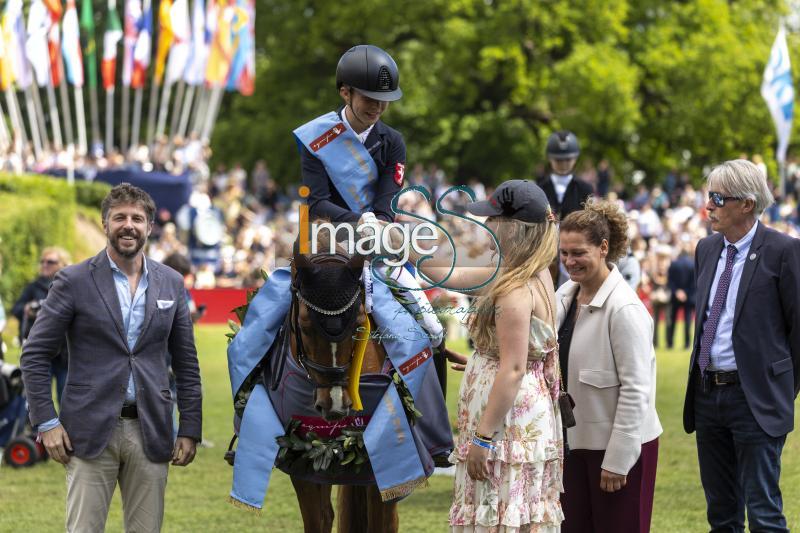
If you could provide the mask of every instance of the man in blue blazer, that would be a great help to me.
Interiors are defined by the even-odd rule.
[[[787,531],[779,485],[781,452],[787,435],[793,428],[795,399],[800,386],[800,241],[764,226],[757,218],[774,201],[763,173],[746,159],[726,162],[714,168],[707,178],[709,200],[706,205],[714,234],[700,241],[696,250],[695,264],[697,295],[696,330],[683,416],[685,430],[696,434],[701,479],[707,500],[707,517],[713,531],[744,532],[745,510],[751,531]]]
[[[107,247],[93,258],[59,271],[24,347],[21,362],[32,424],[37,425],[46,449],[53,459],[65,465],[67,474],[67,531],[103,531],[115,485],[120,483],[126,531],[159,531],[162,525],[168,464],[185,466],[193,460],[197,443],[201,438],[201,395],[199,370],[190,315],[185,301],[183,278],[173,270],[144,257],[142,249],[152,228],[155,207],[151,196],[126,182],[113,188],[102,203],[103,222],[108,241]],[[55,410],[51,395],[50,360],[56,356],[66,333],[70,366],[59,414]],[[180,418],[177,439],[173,438],[172,403],[167,366],[169,353],[176,378]]]

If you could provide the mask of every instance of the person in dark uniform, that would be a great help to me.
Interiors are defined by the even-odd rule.
[[[573,175],[580,149],[577,137],[571,131],[559,131],[554,133],[549,137],[546,148],[546,153],[551,169],[551,174],[539,181],[539,185],[547,195],[551,207],[559,220],[563,220],[566,216],[572,212],[583,209],[583,205],[594,192],[590,184]]]
[[[551,174],[539,180],[538,184],[546,194],[552,210],[560,221],[574,211],[582,210],[586,201],[593,193],[593,189],[590,184],[573,175],[577,160],[580,154],[580,148],[578,140],[574,133],[565,130],[555,132],[549,137],[546,147],[546,155],[550,164]],[[550,266],[550,271],[555,287],[559,287],[570,278],[557,257]]]
[[[402,92],[399,86],[399,73],[396,63],[388,53],[374,45],[358,45],[347,51],[341,58],[337,66],[336,75],[337,89],[345,104],[337,112],[343,123],[354,132],[374,160],[378,170],[375,193],[371,209],[377,219],[391,223],[395,218],[390,206],[393,197],[402,188],[406,159],[406,148],[402,135],[382,122],[380,118],[391,102],[402,98]],[[311,218],[323,217],[335,222],[362,223],[363,214],[351,210],[332,182],[323,163],[303,145],[301,152],[302,182],[310,188],[309,205]]]

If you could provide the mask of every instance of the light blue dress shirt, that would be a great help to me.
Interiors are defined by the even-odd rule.
[[[737,369],[732,339],[734,315],[739,287],[745,263],[752,260],[749,256],[749,250],[759,223],[757,220],[748,233],[738,241],[733,244],[724,238],[724,247],[717,264],[714,280],[709,295],[709,299],[707,303],[705,321],[709,316],[720,278],[724,270],[727,259],[727,246],[732,244],[738,249],[734,261],[730,285],[725,304],[721,312],[716,334],[711,346],[710,355],[710,369],[717,371],[732,371]]]
[[[113,260],[109,257],[113,277],[122,314],[124,329],[129,350],[133,351],[144,324],[146,301],[145,295],[148,285],[148,273],[146,261],[143,257],[143,272],[133,297],[131,296],[130,285],[127,277],[118,267]],[[136,404],[134,376],[132,371],[130,372],[124,403],[126,405]]]
[[[133,297],[130,292],[130,285],[126,276],[109,256],[109,260],[123,319],[123,325],[129,350],[133,350],[140,335],[144,324],[146,301],[145,295],[148,285],[148,271],[146,261],[143,257],[143,273]],[[136,401],[134,376],[131,369],[124,400],[124,405],[135,405]],[[59,425],[59,419],[55,418],[39,425],[38,430],[42,432],[50,430]]]

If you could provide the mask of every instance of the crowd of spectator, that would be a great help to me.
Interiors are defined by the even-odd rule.
[[[159,211],[148,254],[161,261],[175,251],[191,257],[194,265],[193,287],[205,289],[218,287],[247,288],[259,285],[262,279],[261,270],[269,272],[289,256],[298,230],[300,199],[295,187],[283,188],[277,184],[264,161],[259,161],[249,174],[241,165],[219,166],[206,174],[198,173],[194,190],[188,205],[173,218],[166,210]],[[710,232],[706,210],[707,190],[695,188],[688,174],[676,170],[668,173],[654,186],[641,184],[630,192],[620,180],[615,180],[606,160],[595,165],[583,165],[580,176],[594,187],[596,195],[619,203],[630,219],[630,256],[640,267],[641,275],[637,290],[657,322],[666,321],[667,345],[673,346],[675,318],[693,310],[693,255],[697,242]],[[431,192],[430,200],[416,192],[408,192],[400,198],[398,207],[439,223],[455,236],[468,234],[476,255],[486,249],[486,234],[480,227],[461,218],[437,213],[436,200],[442,198],[440,208],[462,214],[469,199],[465,193],[457,190],[441,198],[453,185],[443,170],[434,165],[427,167],[417,164],[406,176],[406,185],[421,185]],[[800,181],[800,164],[792,159],[787,166],[786,194],[775,193],[777,202],[762,217],[765,223],[793,236],[800,236],[800,218],[798,214],[798,196]],[[213,244],[214,254],[203,257],[203,246],[194,233],[219,233],[219,242]],[[493,190],[476,179],[466,183],[477,201],[485,199]],[[190,213],[212,212],[218,226],[190,220]],[[398,221],[413,221],[410,217],[399,215]],[[761,157],[753,156],[752,160],[758,164]],[[686,336],[677,343],[687,343]]]

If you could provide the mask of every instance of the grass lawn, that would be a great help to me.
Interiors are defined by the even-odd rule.
[[[187,468],[171,468],[167,492],[165,531],[239,532],[252,530],[290,532],[302,532],[302,523],[289,478],[278,470],[274,472],[262,517],[236,508],[226,502],[231,483],[232,469],[222,458],[231,435],[231,403],[226,358],[225,327],[203,326],[198,329],[197,338],[204,388],[204,437],[214,443],[214,448],[201,448],[194,463]],[[685,434],[682,428],[682,410],[688,354],[681,350],[658,350],[658,410],[664,430],[660,443],[659,464],[652,530],[656,532],[706,532],[704,496],[699,481],[694,437]],[[32,531],[41,533],[64,531],[65,478],[62,465],[49,461],[29,469],[15,470],[3,467],[0,472],[0,532]],[[427,488],[419,489],[399,505],[401,532],[446,532],[453,478],[435,475]],[[800,439],[790,434],[783,455],[782,489],[789,526],[800,526]],[[107,526],[107,531],[122,531],[121,504],[118,491],[114,498]],[[452,374],[448,394],[448,407],[454,412],[459,375]],[[12,350],[8,362],[17,362],[18,354]]]

